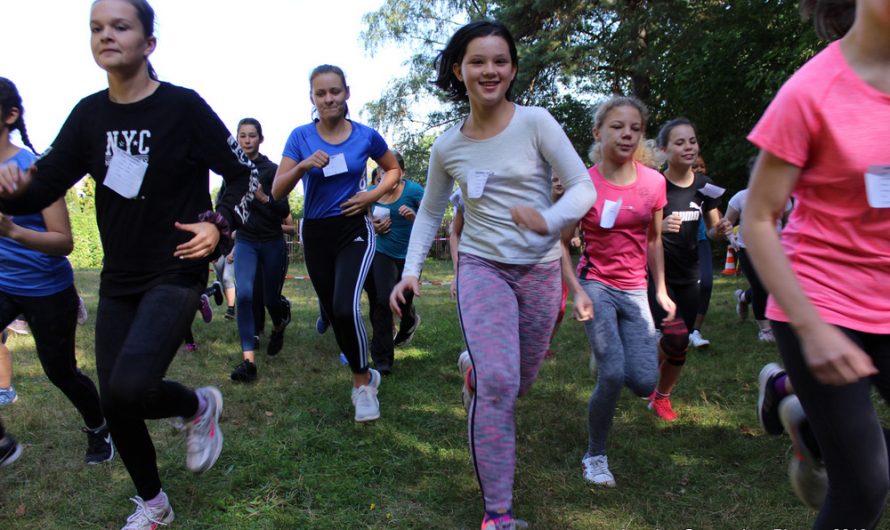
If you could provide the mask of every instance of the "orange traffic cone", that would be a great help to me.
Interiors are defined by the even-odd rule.
[[[721,274],[726,275],[734,275],[738,274],[738,270],[736,264],[735,258],[735,254],[732,247],[728,247],[727,250],[725,265],[724,269]]]

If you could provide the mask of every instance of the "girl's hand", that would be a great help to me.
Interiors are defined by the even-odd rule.
[[[582,289],[573,293],[573,318],[578,321],[588,321],[594,319],[594,308],[591,299],[583,289]]]
[[[450,295],[452,300],[456,299],[457,294],[456,275],[456,273],[452,280],[450,287]]]
[[[726,217],[722,217],[715,227],[715,232],[722,237],[727,238],[733,233],[733,225]]]
[[[325,152],[321,150],[318,150],[307,158],[301,161],[298,165],[302,169],[304,173],[314,168],[323,168],[329,163],[330,159],[329,155]]]
[[[375,201],[371,193],[366,191],[356,193],[345,202],[339,205],[343,214],[347,216],[351,216],[363,214],[367,211],[368,207]]]
[[[837,328],[824,322],[820,322],[812,331],[799,333],[803,354],[808,366],[816,379],[823,384],[842,385],[854,383],[862,378],[874,375],[879,372],[874,365],[871,358],[841,331]]]
[[[6,237],[13,238],[13,234],[17,227],[17,225],[13,222],[11,217],[0,213],[0,237]]]
[[[375,232],[379,234],[385,234],[390,231],[392,222],[390,216],[382,219],[373,218],[372,222],[374,227]]]
[[[183,259],[200,259],[209,255],[216,247],[220,238],[220,233],[218,228],[214,224],[207,222],[190,223],[186,224],[176,222],[175,229],[193,233],[196,235],[187,242],[179,245],[175,249],[174,256]]]
[[[28,170],[24,171],[15,163],[11,163],[0,166],[0,198],[10,198],[15,196],[26,188],[30,182],[33,175],[36,171],[36,167],[32,165]]]
[[[399,209],[399,214],[403,216],[403,217],[411,222],[415,220],[416,216],[416,212],[410,208],[406,205],[402,205]]]
[[[261,183],[259,184],[256,189],[254,193],[254,197],[260,202],[264,204],[268,203],[270,201],[270,197],[263,191]]]
[[[412,290],[416,298],[421,296],[421,292],[419,280],[415,277],[411,276],[405,276],[393,289],[390,296],[390,307],[394,314],[400,317],[402,316],[400,305],[405,304],[406,300],[404,296],[404,292]]]
[[[510,209],[513,222],[518,226],[529,230],[540,235],[548,235],[548,228],[546,222],[539,212],[532,207],[524,206],[517,206]]]
[[[662,233],[679,233],[682,223],[681,216],[675,212],[665,218],[664,219],[662,225]]]
[[[673,300],[669,296],[665,291],[661,293],[656,293],[656,300],[659,305],[666,311],[667,315],[662,322],[666,323],[674,319],[676,311],[676,306]]]

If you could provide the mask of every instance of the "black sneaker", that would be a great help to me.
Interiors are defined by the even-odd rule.
[[[281,301],[284,306],[285,310],[285,314],[282,321],[282,326],[287,326],[291,321],[291,304],[289,300],[285,297],[281,295]]]
[[[281,323],[277,328],[273,328],[270,334],[268,347],[267,348],[267,354],[270,356],[275,356],[283,349],[284,332],[286,328],[291,321],[291,305],[288,299],[282,296],[281,300],[284,307],[284,316]]]
[[[8,432],[0,441],[0,468],[11,464],[17,460],[21,454],[22,450],[21,446]]]
[[[777,363],[769,363],[762,368],[758,377],[758,404],[757,413],[758,419],[765,432],[772,435],[779,435],[783,433],[784,429],[779,416],[779,405],[782,400],[777,393],[774,387],[774,384],[777,378],[785,374],[785,372]]]
[[[233,306],[228,306],[226,310],[224,317],[227,320],[234,320],[235,318],[235,307]]]
[[[223,289],[221,283],[215,280],[211,286],[214,301],[217,306],[221,305],[223,302]]]
[[[85,427],[81,430],[87,434],[88,441],[88,445],[85,457],[85,463],[90,464],[96,464],[112,460],[115,454],[115,450],[109,430],[106,423],[96,431]]]
[[[256,365],[252,362],[246,359],[241,363],[235,367],[230,376],[233,381],[240,382],[254,382],[257,378],[257,372]]]
[[[375,368],[380,374],[384,376],[388,376],[392,374],[392,365],[388,363],[382,362],[375,362]]]
[[[415,314],[414,323],[407,331],[400,329],[393,339],[394,347],[400,347],[407,346],[413,338],[421,322],[421,318],[419,314]]]

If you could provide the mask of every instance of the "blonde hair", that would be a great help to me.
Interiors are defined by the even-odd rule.
[[[603,125],[607,116],[613,109],[624,106],[629,106],[637,109],[640,114],[642,122],[642,129],[645,130],[649,116],[649,112],[644,103],[637,98],[629,96],[614,95],[597,105],[594,115],[594,129],[600,129]],[[588,154],[590,161],[595,164],[602,162],[602,151],[601,146],[595,141],[591,144]],[[634,154],[634,158],[648,165],[637,157],[641,152],[641,147],[644,142],[641,141]]]

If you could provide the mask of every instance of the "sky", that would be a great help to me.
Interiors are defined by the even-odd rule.
[[[250,116],[260,120],[265,139],[260,151],[278,163],[290,130],[311,120],[308,75],[315,66],[325,63],[337,65],[344,69],[351,92],[349,103],[352,118],[362,122],[361,107],[380,96],[390,80],[404,75],[409,51],[392,45],[369,55],[360,42],[363,14],[378,9],[383,0],[149,0],[156,13],[157,48],[150,59],[161,80],[196,90],[210,105],[233,133],[239,119]],[[47,149],[74,105],[85,96],[108,87],[105,72],[95,64],[90,49],[89,17],[92,0],[3,0],[4,29],[0,33],[0,75],[15,82],[23,99],[27,131],[38,152]],[[220,179],[212,178],[214,187]]]

